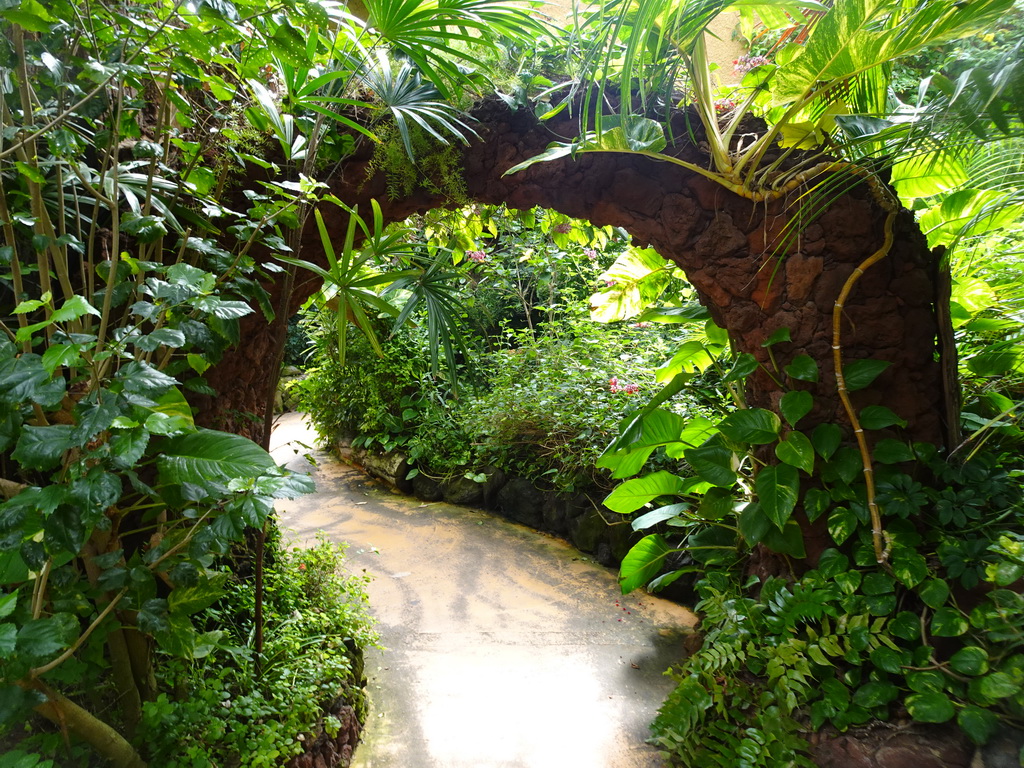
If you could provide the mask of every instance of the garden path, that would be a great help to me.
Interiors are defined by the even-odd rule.
[[[322,529],[334,540],[349,542],[348,568],[374,577],[367,589],[385,650],[370,650],[366,664],[372,710],[353,764],[355,768],[651,768],[662,765],[654,748],[644,743],[654,713],[673,683],[661,673],[684,655],[683,641],[696,619],[681,606],[639,593],[621,597],[613,571],[597,565],[564,542],[485,512],[398,496],[322,451],[310,450],[314,439],[297,414],[286,414],[275,429],[272,448],[278,462],[302,471],[308,452],[315,463],[316,494],[279,504],[280,522],[295,541],[310,541]]]

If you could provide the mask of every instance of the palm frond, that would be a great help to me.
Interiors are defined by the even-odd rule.
[[[447,144],[453,139],[467,145],[466,134],[475,135],[472,129],[461,119],[457,110],[442,100],[442,96],[432,83],[424,82],[422,75],[409,60],[397,64],[389,59],[382,50],[377,50],[373,57],[373,65],[367,68],[362,77],[365,87],[371,90],[393,120],[407,154],[411,160],[416,161],[412,143],[412,129],[418,127],[440,142]]]

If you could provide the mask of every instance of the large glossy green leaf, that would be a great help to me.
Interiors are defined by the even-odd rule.
[[[600,277],[607,287],[591,296],[589,303],[591,308],[591,319],[601,323],[633,318],[658,299],[671,282],[671,274],[674,267],[652,248],[628,248]]]
[[[809,475],[813,474],[815,455],[813,446],[810,440],[803,433],[793,431],[788,434],[784,440],[779,442],[775,448],[776,456],[784,463],[803,470]]]
[[[888,361],[871,359],[864,359],[854,361],[843,366],[843,375],[847,390],[851,392],[860,390],[868,386],[892,364]]]
[[[604,505],[610,509],[621,514],[632,513],[659,496],[680,494],[683,490],[686,481],[682,478],[665,471],[660,471],[646,476],[626,481],[615,488],[604,500]]]
[[[684,451],[684,457],[698,475],[714,485],[729,488],[738,480],[734,464],[735,454],[721,439],[721,435],[717,435],[707,441],[704,445]]]
[[[627,447],[613,452],[607,452],[598,459],[596,466],[613,470],[612,477],[618,479],[629,477],[640,471],[652,452],[658,447],[677,441],[687,423],[684,418],[667,410],[658,408],[643,416],[640,422],[640,436]]]
[[[643,538],[640,542],[633,546],[621,563],[619,579],[622,593],[626,594],[648,583],[656,576],[663,566],[666,558],[676,550],[670,546],[665,538],[659,534],[653,534]]]
[[[970,34],[994,22],[1012,6],[1012,0],[930,0],[926,3],[900,4],[885,0],[844,0],[834,3],[828,14],[818,22],[804,50],[790,63],[778,70],[771,84],[772,101],[776,105],[790,104],[805,98],[812,93],[928,47]]]
[[[785,393],[781,399],[779,408],[782,415],[790,425],[795,427],[798,422],[812,410],[813,406],[813,396],[808,392],[800,390],[793,390]]]
[[[927,233],[929,246],[950,245],[958,238],[992,232],[1005,227],[1012,227],[1024,217],[1024,205],[1005,192],[991,190],[963,189],[946,196],[940,204],[926,210],[919,217],[920,227]]]
[[[763,513],[782,531],[794,510],[799,496],[799,477],[797,468],[786,464],[763,467],[755,479],[755,488]]]
[[[235,478],[255,478],[275,468],[276,464],[267,452],[252,441],[237,435],[205,429],[171,439],[165,443],[158,461],[161,483],[175,485],[189,483],[203,486],[210,483],[225,484]]]
[[[768,410],[756,409],[741,409],[730,414],[718,424],[718,428],[729,439],[736,442],[756,444],[765,444],[773,442],[777,439],[781,428],[781,421],[777,415]]]
[[[906,202],[918,198],[930,197],[954,189],[968,180],[967,170],[961,158],[943,150],[938,150],[930,153],[916,155],[899,161],[893,165],[891,180],[901,199]]]
[[[956,713],[955,707],[947,695],[941,692],[926,692],[908,696],[905,703],[907,710],[913,719],[919,722],[932,723],[941,723],[952,719]]]

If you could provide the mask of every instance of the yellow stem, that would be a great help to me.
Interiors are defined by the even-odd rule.
[[[885,543],[880,512],[877,504],[872,461],[872,457],[862,428],[850,399],[842,368],[841,322],[844,305],[853,288],[867,269],[881,260],[887,255],[893,244],[896,208],[888,211],[884,227],[884,240],[881,247],[859,265],[845,282],[833,310],[833,339],[832,348],[838,395],[849,418],[862,459],[866,491],[866,499],[872,525],[872,537],[876,561],[883,565],[888,559],[889,554],[888,547]]]

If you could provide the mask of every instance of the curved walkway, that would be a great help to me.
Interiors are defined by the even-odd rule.
[[[281,524],[295,540],[309,541],[322,529],[334,540],[349,542],[349,569],[372,575],[368,591],[385,651],[371,650],[366,663],[372,711],[353,765],[357,768],[651,768],[662,765],[655,749],[643,743],[656,710],[673,683],[661,673],[684,656],[683,641],[695,618],[681,606],[639,593],[622,598],[614,575],[561,541],[484,512],[397,496],[323,452],[310,450],[314,439],[297,414],[286,414],[275,429],[272,450],[279,462],[301,470],[314,458],[317,493],[279,506]]]

